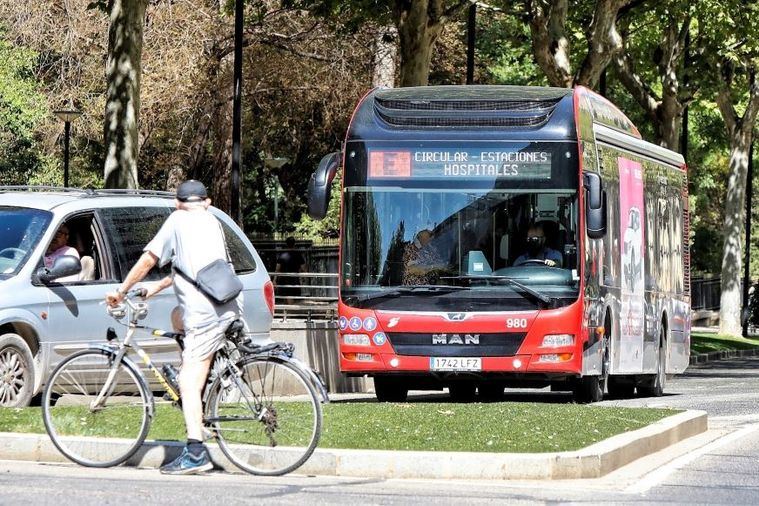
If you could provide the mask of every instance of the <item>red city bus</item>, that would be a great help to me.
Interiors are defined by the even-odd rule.
[[[615,396],[663,395],[667,374],[683,373],[688,363],[690,343],[690,309],[687,176],[683,156],[643,140],[634,125],[609,101],[585,88],[568,89],[500,86],[434,86],[372,90],[360,101],[352,117],[342,151],[325,156],[309,182],[309,214],[318,219],[326,214],[331,182],[342,165],[339,315],[339,361],[343,373],[372,376],[379,401],[404,401],[409,389],[448,389],[453,398],[498,398],[507,387],[547,387],[572,391],[578,402],[596,402],[607,392]]]

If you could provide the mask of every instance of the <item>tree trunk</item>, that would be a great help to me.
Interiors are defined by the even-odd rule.
[[[680,69],[680,62],[684,54],[685,42],[690,25],[690,19],[687,15],[681,25],[674,15],[664,30],[659,49],[662,55],[657,64],[662,97],[658,97],[652,86],[643,81],[642,75],[636,72],[633,60],[624,48],[615,54],[614,62],[620,81],[645,112],[655,127],[656,137],[655,141],[662,146],[675,151],[679,150],[680,132],[685,104],[689,100],[681,98],[681,82],[683,81]]]
[[[416,24],[411,23],[407,20],[399,26],[401,60],[400,71],[400,87],[417,86],[426,86],[428,82],[430,65],[433,45],[440,32],[440,25],[430,26],[426,23]]]
[[[549,3],[534,1],[527,1],[527,9],[529,13],[533,56],[545,74],[551,86],[564,87],[572,87],[573,79],[569,56],[570,46],[565,27],[568,10],[568,0],[553,0]]]
[[[140,95],[141,57],[145,11],[148,0],[108,0],[108,10],[110,17],[107,67],[106,65],[107,88],[105,115],[105,139],[106,157],[104,169],[105,188],[138,188],[137,168]]]
[[[433,47],[444,26],[450,18],[471,4],[469,0],[453,0],[450,4],[440,0],[394,0],[393,13],[399,36],[400,50],[400,86],[423,86],[428,84],[429,71]]]
[[[620,8],[627,4],[631,0],[597,0],[593,18],[590,28],[586,36],[588,47],[585,58],[579,68],[574,84],[595,88],[602,72],[611,61],[615,54],[622,49],[622,40],[616,28],[616,21]]]
[[[728,187],[725,205],[724,238],[721,278],[720,333],[736,336],[742,335],[741,306],[741,294],[742,238],[745,216],[745,195],[747,182],[748,158],[759,108],[759,83],[756,82],[754,68],[749,68],[748,85],[748,100],[743,116],[738,116],[733,103],[733,73],[729,64],[725,64],[721,75],[722,79],[721,88],[715,98],[729,135],[731,150]]]
[[[720,333],[739,337],[742,333],[741,311],[742,301],[741,281],[742,263],[742,238],[745,216],[745,196],[746,190],[749,148],[752,136],[750,131],[746,133],[737,128],[731,136],[730,176],[728,182],[727,197],[725,203],[724,239],[721,278],[720,325]]]
[[[396,60],[398,51],[397,44],[398,33],[396,27],[391,25],[379,28],[375,37],[375,46],[373,66],[373,72],[372,87],[378,87],[382,86],[390,88],[394,87],[395,79]]]
[[[588,47],[585,57],[574,75],[571,67],[569,38],[566,28],[569,5],[568,0],[524,0],[530,26],[533,56],[552,86],[567,87],[582,85],[594,88],[597,84],[601,74],[616,53],[622,49],[622,40],[616,28],[616,19],[620,9],[631,0],[596,0],[594,13],[592,21],[586,32]]]

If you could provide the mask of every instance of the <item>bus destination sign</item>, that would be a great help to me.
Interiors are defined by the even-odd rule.
[[[551,179],[551,153],[543,151],[526,151],[504,150],[483,148],[483,149],[437,150],[432,149],[418,150],[369,150],[369,178],[418,178],[427,179],[452,178],[463,179],[492,178],[537,179]]]

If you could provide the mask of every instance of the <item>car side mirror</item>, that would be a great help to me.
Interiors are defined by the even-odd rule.
[[[321,220],[326,216],[329,204],[332,183],[336,174],[339,165],[340,157],[340,152],[333,152],[323,157],[320,162],[317,169],[312,175],[309,181],[308,188],[308,213],[311,218],[317,220]]]
[[[590,172],[585,172],[583,176],[583,185],[585,192],[585,208],[586,228],[588,237],[592,239],[598,239],[604,237],[606,233],[606,214],[607,200],[606,193],[603,191],[601,178],[599,174]]]
[[[38,269],[37,276],[41,282],[46,283],[53,281],[60,278],[75,275],[80,273],[82,269],[80,259],[71,255],[64,255],[57,258],[51,268],[42,267]]]

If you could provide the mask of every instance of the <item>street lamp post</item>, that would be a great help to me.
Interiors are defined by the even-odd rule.
[[[60,120],[64,122],[65,127],[64,132],[64,187],[69,187],[69,148],[70,128],[71,122],[78,118],[82,113],[74,108],[71,103],[68,108],[54,111],[54,113]]]

